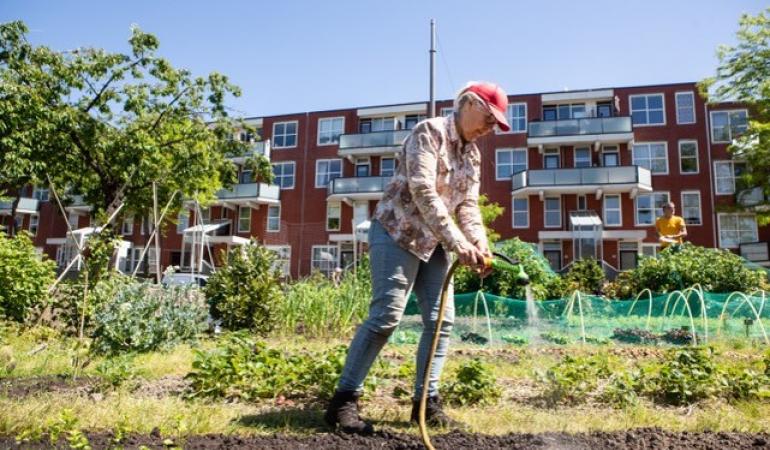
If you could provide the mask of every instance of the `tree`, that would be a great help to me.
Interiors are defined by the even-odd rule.
[[[485,227],[489,244],[491,245],[500,239],[500,234],[491,228],[491,224],[504,212],[504,208],[494,201],[490,203],[488,198],[485,194],[481,194],[478,201],[480,212],[482,217],[482,221]]]
[[[730,151],[736,156],[747,161],[749,167],[742,181],[749,186],[758,186],[763,189],[765,201],[760,205],[752,208],[756,212],[758,224],[770,224],[770,7],[755,16],[745,14],[740,17],[737,35],[739,44],[733,46],[721,45],[716,52],[720,62],[715,75],[700,82],[699,87],[702,95],[711,102],[737,101],[748,105],[750,116],[747,131],[737,138],[730,147]]]
[[[241,91],[222,74],[213,73],[205,77],[194,77],[188,70],[175,68],[165,59],[157,55],[159,39],[133,26],[129,40],[130,52],[110,53],[98,48],[82,48],[60,53],[43,46],[33,46],[26,41],[27,27],[21,22],[0,24],[0,93],[2,108],[3,116],[12,118],[0,127],[0,185],[17,186],[51,178],[56,186],[81,195],[102,218],[107,217],[121,204],[125,203],[124,215],[146,215],[153,202],[152,185],[157,182],[159,204],[166,204],[174,191],[180,191],[177,206],[185,199],[196,198],[204,202],[212,199],[218,188],[236,183],[236,167],[227,157],[244,155],[249,145],[232,138],[235,128],[250,129],[245,123],[233,121],[228,115],[224,101],[230,96],[239,96]]]

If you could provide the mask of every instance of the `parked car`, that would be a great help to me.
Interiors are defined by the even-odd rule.
[[[174,272],[165,274],[162,279],[161,282],[164,287],[175,286],[181,286],[194,285],[198,287],[204,287],[208,280],[208,275],[200,274]]]

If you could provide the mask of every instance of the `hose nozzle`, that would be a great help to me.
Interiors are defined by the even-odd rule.
[[[527,285],[531,282],[528,274],[524,271],[523,264],[508,257],[508,256],[498,253],[494,253],[494,258],[485,258],[485,267],[508,272],[515,274],[515,280],[518,285]]]

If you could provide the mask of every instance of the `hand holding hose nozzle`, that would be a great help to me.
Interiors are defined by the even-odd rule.
[[[494,258],[485,258],[485,265],[487,268],[491,268],[495,270],[509,272],[515,274],[516,278],[515,280],[518,285],[528,285],[530,282],[529,275],[524,271],[523,264],[501,253],[495,252],[493,254]]]

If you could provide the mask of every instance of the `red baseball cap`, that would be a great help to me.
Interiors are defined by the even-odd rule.
[[[484,100],[496,119],[500,129],[506,132],[511,130],[507,120],[506,115],[508,105],[508,101],[506,93],[498,85],[487,82],[474,82],[465,88],[463,92],[473,92]]]

